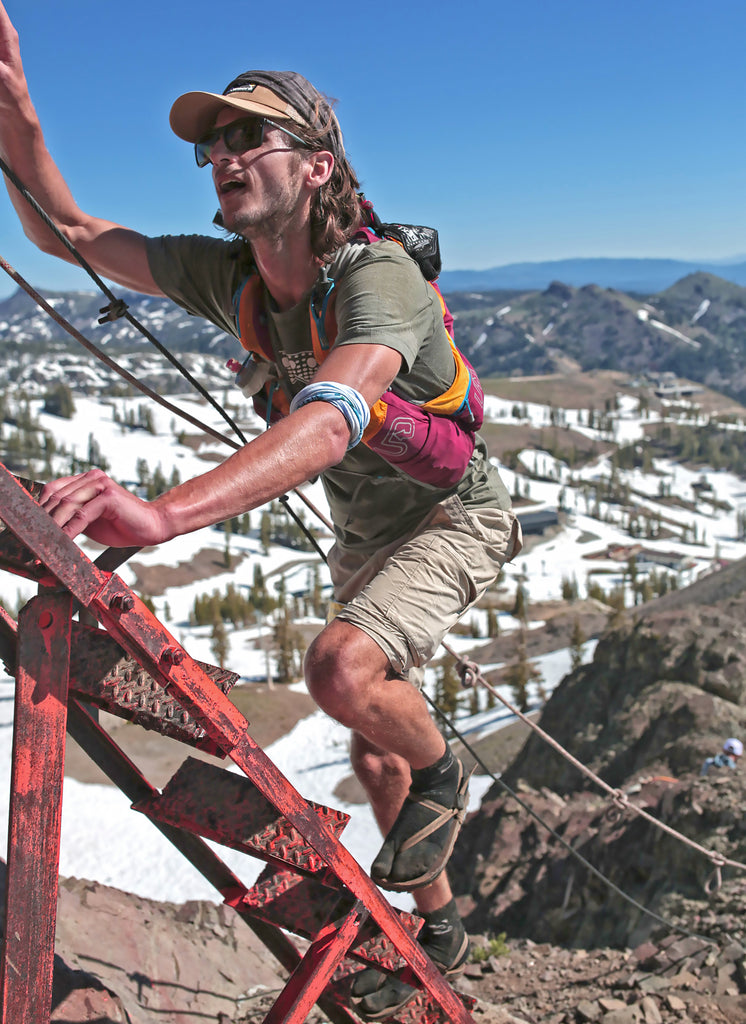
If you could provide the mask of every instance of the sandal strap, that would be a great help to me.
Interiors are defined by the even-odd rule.
[[[465,796],[468,790],[468,784],[474,769],[472,769],[467,775],[461,774],[454,799],[454,807],[448,807],[436,801],[429,799],[423,794],[411,791],[405,799],[422,806],[434,812],[435,816],[431,821],[402,843],[400,849],[403,851],[409,849],[454,819],[461,825],[464,821],[466,806]]]
[[[450,821],[455,818],[460,824],[464,821],[464,810],[460,808],[447,808],[433,801],[422,798],[418,800],[412,800],[433,811],[437,816],[401,844],[401,851],[411,848]]]

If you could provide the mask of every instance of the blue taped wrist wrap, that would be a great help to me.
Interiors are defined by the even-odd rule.
[[[290,413],[313,401],[323,401],[332,405],[342,413],[350,429],[350,438],[348,450],[356,446],[360,441],[370,419],[370,411],[362,395],[355,389],[345,385],[330,381],[311,383],[302,389],[292,400],[290,406]]]

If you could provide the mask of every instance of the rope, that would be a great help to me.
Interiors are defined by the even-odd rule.
[[[719,852],[708,849],[677,831],[636,805],[630,802],[628,796],[622,790],[613,788],[565,749],[538,725],[516,708],[505,698],[484,678],[478,666],[459,657],[444,641],[443,646],[449,654],[456,659],[458,664],[463,663],[466,671],[471,675],[476,667],[476,680],[504,705],[513,714],[528,726],[550,746],[609,796],[612,804],[611,811],[620,817],[626,810],[630,810],[658,828],[708,858],[715,866],[713,888],[719,888],[720,868],[727,865],[742,870],[746,870],[746,865],[722,856]]]
[[[0,157],[0,168],[6,176],[55,236],[72,255],[110,301],[108,305],[98,310],[104,315],[98,320],[99,324],[110,322],[123,317],[133,326],[169,361],[222,417],[245,445],[246,439],[235,422],[213,397],[169,351],[130,313],[124,300],[115,296],[73,244],[57,226],[10,167]]]

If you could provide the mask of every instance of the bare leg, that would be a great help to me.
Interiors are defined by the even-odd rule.
[[[468,955],[468,937],[459,918],[445,870],[430,884],[412,891],[417,910],[425,920],[419,938],[423,948],[444,973],[451,975],[460,973]],[[405,760],[372,744],[359,733],[353,731],[351,741],[351,760],[357,776],[365,789],[382,833],[387,834],[391,828],[409,788],[411,778],[409,766]],[[417,994],[416,989],[373,968],[368,968],[356,976],[351,989],[351,995],[358,1014],[362,1019],[375,1020],[388,1016],[407,1005]]]
[[[306,656],[305,670],[309,691],[323,710],[356,733],[357,769],[369,794],[386,839],[371,867],[371,876],[386,888],[409,892],[435,884],[444,868],[457,833],[466,784],[419,691],[403,678],[391,677],[388,659],[377,643],[355,626],[336,619],[315,639]],[[433,891],[421,893],[417,906],[428,907],[449,902],[450,892],[445,878]],[[406,800],[412,778],[422,799]]]
[[[419,769],[433,764],[444,754],[445,742],[429,714],[424,698],[408,681],[400,678],[388,678],[389,663],[381,648],[366,634],[351,624],[335,619],[316,639],[306,655],[305,672],[309,691],[321,708],[337,721],[362,735],[374,746],[403,758],[409,767]]]

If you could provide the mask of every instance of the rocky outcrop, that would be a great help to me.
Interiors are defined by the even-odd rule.
[[[746,593],[717,605],[703,607],[691,604],[677,608],[651,609],[601,637],[592,662],[566,677],[554,692],[542,715],[542,727],[575,757],[616,788],[640,773],[674,775],[698,771],[705,757],[719,750],[725,736],[746,734]],[[532,736],[504,777],[510,786],[521,779],[536,789],[546,785],[558,793],[571,793],[584,784],[577,769],[561,756],[550,751],[542,739]]]
[[[52,1024],[95,1022],[138,1024],[200,1024],[237,1021],[265,991],[275,991],[284,984],[282,970],[241,919],[228,907],[195,901],[177,905],[144,899],[97,883],[61,878],[58,905]]]
[[[740,813],[746,794],[746,778],[712,773],[705,779],[690,776],[677,782],[659,778],[632,785],[624,791],[630,807],[622,812],[602,795],[583,792],[563,798],[549,790],[535,791],[521,784],[515,798],[503,795],[483,803],[482,810],[469,821],[453,862],[453,876],[459,880],[469,879],[468,892],[462,893],[461,902],[470,930],[527,938],[574,948],[631,947],[666,934],[663,917],[687,931],[699,931],[719,941],[726,936],[746,943],[746,924],[727,914],[705,921],[713,900],[706,890],[718,883],[716,864],[704,853],[637,816],[632,809],[637,806],[707,850],[746,864],[746,829]],[[674,895],[687,901],[688,913],[672,912],[669,899]],[[722,868],[721,877],[734,878],[736,869]],[[746,887],[739,897],[746,911]]]
[[[470,928],[573,947],[632,947],[667,934],[660,917],[719,942],[735,939],[746,945],[742,922],[746,908],[746,872],[724,867],[720,875],[736,885],[730,895],[736,910],[714,914],[716,871],[712,859],[624,808],[620,811],[596,784],[534,733],[463,830],[452,865]],[[554,692],[543,713],[541,727],[626,800],[708,850],[746,865],[746,825],[741,814],[746,798],[746,765],[698,776],[704,757],[718,751],[726,735],[746,736],[746,573],[742,563],[661,601],[637,610],[599,640],[593,662],[568,676]],[[634,902],[613,891],[599,875],[603,875]],[[503,782],[516,794],[507,796]]]

